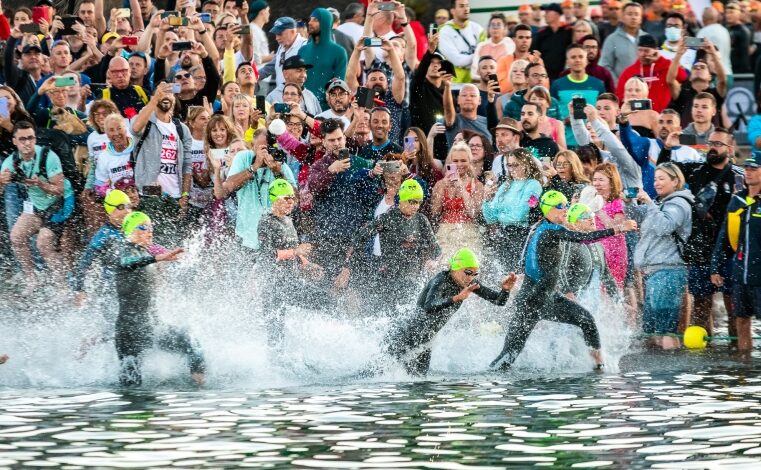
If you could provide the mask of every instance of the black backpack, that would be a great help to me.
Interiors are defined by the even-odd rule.
[[[691,229],[689,237],[686,240],[679,236],[676,229],[672,234],[679,255],[686,264],[691,265],[696,265],[705,262],[695,253],[699,253],[699,249],[695,249],[704,243],[702,232],[694,229],[694,221],[703,219],[705,216],[697,211],[696,204],[685,197],[681,196],[675,196],[682,199],[689,204],[691,211]],[[663,206],[661,205],[661,211]]]
[[[45,162],[47,155],[46,148],[54,152],[59,158],[61,163],[64,176],[71,184],[76,194],[80,193],[84,187],[84,182],[78,170],[72,146],[70,140],[69,135],[60,130],[54,129],[38,129],[36,133],[36,144],[43,148],[42,158],[40,166],[40,173],[43,177],[47,178]]]

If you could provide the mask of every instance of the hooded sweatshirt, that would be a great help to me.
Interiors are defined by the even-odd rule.
[[[322,109],[329,109],[325,96],[325,85],[334,77],[345,79],[347,63],[346,50],[334,41],[332,29],[333,19],[332,15],[327,9],[317,8],[309,16],[317,18],[320,24],[320,31],[318,41],[313,37],[298,51],[304,62],[313,66],[308,72],[305,88],[310,91],[319,99]]]
[[[674,234],[686,241],[691,234],[692,220],[691,204],[695,202],[690,190],[679,190],[665,197],[661,203],[652,202],[636,207],[636,215],[639,220],[640,230],[640,237],[634,253],[634,263],[636,267],[642,270],[647,274],[661,269],[683,267],[685,264],[680,254]]]

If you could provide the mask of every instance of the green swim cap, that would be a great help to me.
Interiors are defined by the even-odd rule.
[[[540,199],[540,205],[543,215],[546,216],[552,208],[554,208],[559,205],[564,205],[568,203],[567,199],[561,192],[554,190],[545,192]]]
[[[276,201],[278,198],[282,197],[293,196],[295,193],[293,188],[290,183],[286,179],[278,178],[270,183],[269,188],[269,198],[271,203]]]
[[[142,212],[137,211],[133,212],[126,216],[122,224],[122,230],[125,236],[128,237],[132,234],[137,227],[141,225],[146,224],[151,222],[149,216]]]
[[[462,248],[455,253],[450,260],[450,270],[455,271],[469,268],[474,269],[478,269],[480,265],[476,255],[473,251],[467,248]]]
[[[405,201],[414,200],[423,200],[425,195],[421,186],[416,180],[412,179],[408,179],[403,182],[399,190],[398,196],[401,202]]]
[[[589,219],[591,210],[587,205],[580,203],[576,203],[571,205],[568,211],[567,216],[567,221],[570,223],[575,223],[580,220]]]
[[[127,205],[132,204],[127,194],[120,190],[110,190],[107,194],[104,200],[104,208],[108,215],[114,212],[118,206],[123,204]]]

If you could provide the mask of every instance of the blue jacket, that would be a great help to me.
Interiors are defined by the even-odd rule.
[[[643,188],[651,198],[656,198],[657,194],[654,187],[654,175],[657,162],[652,161],[650,154],[651,144],[654,140],[661,150],[663,147],[663,142],[659,139],[651,139],[639,136],[632,128],[629,124],[619,126],[621,141],[629,153],[641,168]]]
[[[525,180],[514,180],[510,182],[503,183],[492,200],[483,203],[482,210],[484,218],[488,224],[498,223],[502,225],[510,225],[528,227],[529,211],[530,213],[529,199],[533,196],[537,198],[541,196],[543,190],[541,184],[537,181],[533,179]]]
[[[747,137],[753,151],[757,158],[761,157],[761,147],[756,146],[755,143],[758,138],[761,138],[761,114],[757,114],[751,118],[748,124],[747,131]]]
[[[754,198],[748,198],[746,189],[732,197],[727,208],[727,216],[722,226],[714,248],[711,264],[711,273],[722,273],[722,268],[727,258],[727,253],[732,253],[733,264],[732,275],[733,282],[751,286],[761,286],[761,202],[758,195]],[[735,223],[739,221],[739,230],[731,230],[732,218],[735,218]],[[730,240],[734,236],[737,248],[735,252]]]

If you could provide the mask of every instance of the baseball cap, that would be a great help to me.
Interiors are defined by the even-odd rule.
[[[279,34],[288,29],[293,29],[297,28],[297,22],[293,18],[289,17],[279,17],[275,22],[273,26],[269,32],[273,34]]]
[[[22,54],[25,54],[34,50],[41,53],[42,51],[41,47],[38,44],[34,43],[33,43],[25,45],[22,50]]]
[[[521,134],[520,127],[518,121],[512,118],[508,117],[503,117],[499,122],[494,128],[494,130],[501,129],[506,129],[511,131],[517,134]]]
[[[348,92],[350,92],[351,91],[348,85],[344,80],[338,79],[333,79],[333,80],[329,82],[328,86],[326,91],[329,93],[331,91],[336,88],[340,88]]]
[[[542,5],[541,8],[542,11],[553,11],[557,13],[562,15],[563,11],[560,4],[556,3],[549,3],[551,4]]]
[[[761,155],[758,155],[755,151],[754,154],[748,158],[744,161],[743,166],[747,168],[761,168]]]
[[[252,20],[256,18],[260,12],[269,6],[264,0],[257,0],[250,3],[249,9],[249,20]]]
[[[112,39],[120,39],[121,37],[120,35],[114,32],[109,31],[104,34],[101,39],[101,44],[105,44],[108,41]]]
[[[520,13],[527,12],[531,12],[532,10],[531,5],[527,4],[523,4],[519,7],[518,12]]]
[[[657,40],[652,35],[648,34],[644,34],[639,36],[637,45],[640,47],[650,48],[657,49],[658,47]]]
[[[283,61],[281,65],[283,70],[304,68],[307,69],[311,69],[313,66],[304,62],[303,58],[297,54],[293,56],[289,57]]]
[[[133,177],[129,177],[119,179],[119,180],[114,183],[114,189],[117,190],[124,191],[128,189],[137,189],[136,183]]]

